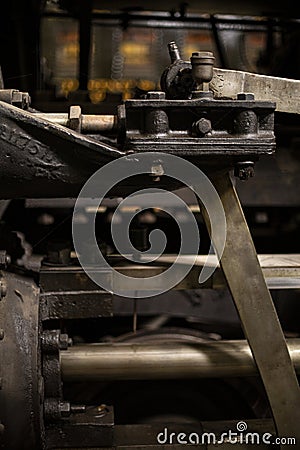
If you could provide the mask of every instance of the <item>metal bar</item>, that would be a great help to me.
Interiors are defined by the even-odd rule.
[[[83,90],[87,90],[88,80],[89,80],[90,62],[90,55],[91,33],[92,9],[92,0],[87,0],[84,2],[79,3],[79,44],[80,48],[79,63],[79,89]]]
[[[223,43],[221,39],[216,19],[214,15],[211,15],[211,26],[215,42],[217,49],[220,62],[222,68],[225,69],[228,67],[227,61],[226,54]]]
[[[196,344],[192,343],[136,344],[91,344],[74,346],[65,351],[61,351],[60,356],[62,376],[64,381],[82,381],[154,379],[167,379],[219,377],[243,377],[257,375],[257,369],[246,340],[239,340],[235,341],[215,341]],[[291,357],[296,370],[300,374],[300,339],[288,339],[288,346]]]
[[[117,123],[117,117],[114,115],[82,115],[81,131],[92,134],[93,133],[99,133],[105,131],[112,131],[116,129]],[[69,121],[68,114],[62,113],[33,113],[34,117],[50,121],[52,123],[68,127]]]
[[[265,280],[269,289],[300,289],[300,255],[296,254],[284,255],[257,255],[262,269]],[[226,288],[226,281],[221,271],[218,266],[216,255],[198,255],[194,264],[188,275],[177,285],[174,288],[175,290],[207,288],[219,289]],[[145,277],[154,276],[161,273],[167,268],[174,264],[176,259],[176,264],[188,264],[195,259],[193,255],[185,255],[179,258],[177,256],[164,254],[155,261],[155,265],[122,264],[118,265],[114,265],[114,269],[119,272],[128,276],[135,277]],[[204,283],[199,284],[199,276],[204,264],[213,266],[217,268],[212,277]],[[147,257],[141,257],[141,261],[146,262]],[[113,257],[109,260],[113,263]]]
[[[291,79],[262,75],[246,72],[231,70],[215,68],[213,78],[210,84],[210,89],[213,91],[215,98],[225,97],[236,98],[237,93],[246,92],[255,94],[255,100],[262,101],[269,101],[276,102],[276,111],[300,114],[300,81]]]
[[[264,385],[269,400],[279,436],[292,436],[297,437],[300,443],[300,392],[298,383],[284,337],[270,293],[266,285],[253,242],[236,192],[229,174],[225,173],[213,179],[214,185],[222,201],[227,221],[227,233],[225,247],[220,263],[239,314],[244,331],[250,346]],[[207,214],[204,212],[203,216],[209,231],[210,224]]]

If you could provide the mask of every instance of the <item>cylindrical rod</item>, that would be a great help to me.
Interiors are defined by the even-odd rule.
[[[65,381],[72,380],[80,381],[93,380],[97,381],[104,380],[166,379],[220,377],[252,376],[258,374],[250,349],[246,341],[218,341],[194,344],[180,343],[148,344],[94,344],[74,346],[65,351],[61,351],[61,364],[62,376]],[[289,339],[288,348],[296,371],[300,374],[300,339]]]
[[[116,129],[117,123],[117,119],[115,115],[81,115],[82,119],[81,130],[86,133],[97,133],[105,131],[111,131]],[[53,123],[64,126],[68,127],[69,119],[68,114],[62,113],[33,113],[35,117],[47,120]]]

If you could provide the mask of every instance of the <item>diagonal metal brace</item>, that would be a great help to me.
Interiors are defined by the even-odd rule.
[[[225,247],[220,263],[237,309],[247,339],[260,374],[269,400],[279,437],[296,437],[299,446],[300,440],[300,391],[298,383],[278,317],[261,269],[253,242],[236,192],[231,180],[229,173],[217,177],[212,180],[223,204],[227,222],[227,233]],[[208,231],[210,227],[208,216],[204,210],[203,215]]]

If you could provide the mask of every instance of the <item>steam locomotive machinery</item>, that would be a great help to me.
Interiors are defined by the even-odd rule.
[[[70,383],[94,381],[193,378],[243,376],[260,375],[272,410],[272,418],[248,421],[249,429],[281,436],[293,436],[299,440],[300,406],[299,388],[295,372],[299,367],[299,340],[285,341],[269,291],[229,172],[233,169],[236,176],[245,180],[253,175],[254,165],[261,155],[270,155],[275,151],[274,122],[275,103],[271,101],[278,86],[287,82],[285,99],[279,99],[276,109],[290,111],[298,106],[289,94],[296,82],[213,68],[214,58],[210,52],[194,52],[190,62],[181,60],[176,44],[169,43],[171,64],[163,73],[161,83],[162,91],[148,92],[143,98],[127,100],[119,107],[117,116],[83,115],[79,106],[72,106],[68,114],[46,114],[30,109],[28,94],[4,89],[0,91],[1,193],[2,199],[76,197],[84,184],[95,171],[109,162],[125,157],[128,168],[143,166],[149,176],[133,176],[109,192],[110,197],[127,195],[139,188],[149,187],[173,189],[178,187],[178,183],[165,175],[169,154],[179,156],[202,170],[211,180],[222,202],[227,224],[226,241],[219,269],[202,287],[214,287],[215,277],[226,281],[239,314],[247,341],[206,341],[196,339],[188,344],[175,337],[169,341],[113,343],[72,343],[72,328],[67,329],[72,321],[99,321],[113,315],[113,294],[94,283],[79,265],[76,253],[70,258],[70,250],[60,246],[52,248],[50,256],[36,265],[32,256],[24,259],[25,249],[17,235],[3,228],[1,242],[1,270],[0,333],[1,377],[0,408],[2,449],[11,450],[47,448],[155,448],[160,446],[155,439],[158,424],[114,425],[113,405],[70,403],[64,388]],[[140,264],[127,264],[124,258],[107,255],[107,259],[121,273],[131,272],[139,278]],[[196,280],[202,263],[197,263],[177,289],[201,288]],[[198,422],[197,430],[219,432],[230,427],[230,422]],[[144,266],[142,276],[158,273],[167,266],[158,259],[155,263]],[[169,427],[183,431],[191,429],[191,424],[173,424]],[[108,280],[114,283],[112,271],[104,267],[101,273]],[[210,229],[210,223],[204,207],[200,206],[206,226]],[[117,139],[103,137],[106,131]]]

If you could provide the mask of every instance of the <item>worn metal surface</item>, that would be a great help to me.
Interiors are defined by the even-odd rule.
[[[40,282],[41,292],[40,296],[41,312],[41,320],[54,319],[78,319],[104,317],[112,316],[113,311],[112,298],[112,294],[99,288],[85,273],[82,268],[73,266],[57,267],[43,266],[40,275]],[[111,276],[109,272],[103,270],[103,276],[107,277]]]
[[[173,264],[176,259],[176,264],[189,264],[195,260],[194,264],[188,275],[179,283],[173,288],[177,290],[189,289],[209,288],[218,289],[226,287],[226,281],[223,274],[219,268],[216,255],[197,255],[196,261],[194,255],[185,255],[179,258],[173,255],[164,254],[157,259],[154,264],[143,265],[133,264],[127,264],[121,261],[117,262],[119,258],[113,258],[109,259],[117,271],[128,276],[137,277],[147,277],[154,276],[161,273]],[[296,289],[300,288],[300,255],[295,254],[269,255],[258,255],[259,262],[267,285],[270,289]],[[204,264],[217,268],[212,277],[204,283],[199,284],[199,276]],[[141,262],[147,262],[147,257],[141,257]]]
[[[106,317],[112,316],[112,295],[102,290],[86,291],[71,292],[54,292],[45,294],[41,294],[41,320],[56,319],[80,319]]]
[[[274,125],[274,114],[275,104],[271,102],[257,102],[253,100],[213,100],[205,99],[183,100],[146,99],[144,100],[128,100],[125,104],[126,128],[126,136],[123,145],[126,150],[165,152],[187,157],[194,157],[196,162],[204,156],[209,156],[211,161],[214,157],[219,156],[223,158],[234,156],[240,159],[265,154],[271,154],[275,148],[275,140],[273,131]],[[211,130],[203,136],[203,132],[197,132],[198,128],[196,124],[203,117],[211,122]],[[121,108],[118,113],[122,113]]]
[[[60,420],[61,416],[60,405],[62,401],[62,392],[61,373],[59,356],[61,345],[61,337],[60,330],[45,330],[41,335],[42,359],[42,373],[44,381],[44,413],[45,421],[50,422]]]
[[[0,439],[2,450],[27,450],[40,449],[43,436],[41,421],[43,387],[40,372],[39,340],[38,331],[38,288],[30,279],[21,276],[3,272],[3,279],[7,287],[7,296],[0,301],[0,327],[3,331],[3,337],[0,341],[0,376],[1,380],[0,395],[0,419],[4,427],[4,432]]]
[[[81,132],[86,133],[94,134],[95,133],[100,133],[104,131],[111,131],[116,130],[117,124],[115,115],[81,115]],[[34,113],[34,116],[40,119],[46,120],[52,123],[63,126],[69,127],[69,118],[68,114],[62,113]]]
[[[85,413],[75,414],[68,418],[54,425],[47,425],[45,432],[46,436],[46,449],[69,448],[86,448],[113,447],[113,432],[114,420],[113,411],[111,407],[104,405],[99,405],[99,407],[91,407],[87,408]]]
[[[265,387],[279,435],[284,436],[295,436],[300,443],[300,391],[294,368],[291,361],[280,324],[260,267],[255,248],[236,193],[229,174],[225,172],[223,176],[216,177],[213,181],[223,204],[227,222],[227,234],[225,247],[220,263],[240,317],[243,328]],[[209,219],[204,211],[204,219],[209,230]]]
[[[62,375],[64,381],[82,381],[91,380],[95,381],[110,380],[170,379],[213,377],[245,377],[257,375],[257,369],[249,347],[246,341],[211,341],[197,344],[191,342],[179,343],[135,344],[122,343],[114,344],[105,344],[79,345],[71,347],[67,350],[61,351],[60,356]],[[300,339],[292,339],[287,342],[290,355],[296,371],[300,374]]]
[[[213,92],[216,98],[225,97],[235,98],[238,92],[254,93],[256,100],[276,102],[276,111],[300,114],[300,81],[286,78],[274,77],[239,71],[215,68],[213,78],[210,84],[210,88]]]
[[[77,132],[37,117],[32,113],[20,109],[0,101],[0,112],[1,122],[0,126],[1,170],[0,192],[1,198],[48,197],[73,196],[78,194],[80,189],[87,179],[102,165],[124,154],[123,152],[112,146],[96,140],[90,137],[81,135]]]

